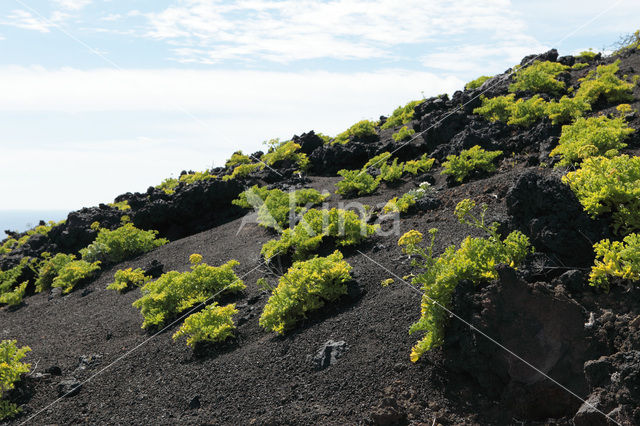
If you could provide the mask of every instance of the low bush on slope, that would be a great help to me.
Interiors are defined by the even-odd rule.
[[[136,228],[132,223],[125,223],[124,225],[114,230],[101,228],[94,242],[80,251],[83,260],[89,262],[102,261],[100,262],[118,263],[125,260],[147,252],[168,243],[168,240],[163,238],[156,238],[158,232],[153,230],[146,231]]]
[[[141,287],[147,283],[152,277],[147,276],[141,268],[132,269],[131,267],[123,270],[118,270],[114,275],[114,282],[108,285],[106,288],[120,292],[125,292],[135,287]]]
[[[470,200],[464,200],[456,206],[455,213],[460,222],[476,227],[484,231],[488,236],[484,238],[466,237],[457,249],[455,245],[450,246],[438,257],[434,257],[433,247],[437,229],[430,229],[430,241],[426,248],[422,247],[423,235],[415,230],[409,231],[400,238],[398,244],[403,247],[404,253],[415,257],[412,264],[421,271],[412,278],[412,284],[421,288],[424,293],[421,304],[421,317],[410,327],[410,333],[423,333],[422,337],[412,349],[411,360],[415,362],[427,351],[443,344],[445,327],[448,319],[454,290],[459,282],[466,279],[476,282],[498,278],[494,267],[500,264],[506,264],[515,267],[532,251],[528,238],[519,231],[514,231],[503,239],[497,233],[498,223],[493,223],[489,225],[485,223],[486,205],[478,218],[471,213],[476,204]]]
[[[563,182],[569,185],[588,214],[594,217],[607,214],[612,216],[614,229],[615,232],[625,234],[640,229],[640,157],[630,157],[626,154],[612,158],[598,157],[587,158],[578,170],[569,173],[562,178]]]
[[[29,372],[31,365],[21,361],[31,349],[27,347],[18,348],[16,340],[4,340],[0,342],[0,421],[14,416],[20,412],[19,406],[4,399],[7,392],[15,388],[16,383],[19,382],[22,375]]]
[[[413,119],[415,107],[424,101],[421,100],[408,102],[405,106],[401,106],[395,109],[390,117],[388,117],[384,124],[381,127],[381,129],[386,129],[390,128],[404,125],[412,121]]]
[[[342,252],[337,251],[326,257],[317,257],[304,261],[295,262],[280,279],[278,285],[273,291],[267,303],[259,320],[260,325],[266,329],[281,334],[292,328],[298,320],[305,318],[307,313],[321,308],[328,302],[332,302],[348,292],[346,284],[351,280],[351,267],[343,258]]]
[[[557,76],[568,69],[569,67],[556,62],[544,61],[535,61],[532,65],[519,69],[516,73],[514,79],[514,83],[509,87],[509,91],[514,92],[546,93],[554,95],[562,92],[566,88],[564,82],[557,80]]]
[[[211,298],[223,293],[235,293],[241,291],[246,287],[243,281],[237,277],[233,269],[239,262],[232,260],[218,267],[210,266],[202,262],[202,256],[195,254],[190,257],[191,271],[183,272],[171,271],[164,274],[156,280],[146,283],[141,289],[142,297],[134,302],[133,306],[139,309],[144,319],[142,328],[147,328],[153,326],[160,326],[180,313],[200,303],[206,302]]]
[[[619,154],[619,150],[628,146],[623,142],[635,130],[628,127],[624,119],[620,117],[610,118],[603,116],[599,117],[579,118],[572,124],[563,126],[558,146],[551,151],[550,156],[560,156],[562,160],[558,161],[558,166],[570,166],[578,163],[586,158],[597,156],[613,157]]]
[[[467,150],[463,150],[459,155],[449,155],[443,165],[444,169],[441,173],[445,175],[449,175],[455,181],[461,183],[465,181],[473,171],[494,172],[497,168],[493,161],[498,157],[502,155],[502,151],[486,151],[477,145]]]
[[[636,283],[640,280],[640,235],[634,233],[625,237],[623,241],[611,241],[608,239],[602,240],[594,245],[596,257],[595,263],[592,269],[589,280],[590,284],[608,290],[610,285],[610,278],[617,278],[630,281]]]
[[[261,252],[262,256],[268,261],[274,257],[290,254],[297,260],[305,259],[318,248],[325,238],[333,238],[338,246],[356,245],[376,232],[379,226],[367,224],[365,220],[360,218],[356,212],[332,208],[331,210],[324,210],[312,209],[305,213],[299,223],[292,229],[285,229],[279,239],[266,242],[263,246]]]
[[[374,140],[378,137],[376,127],[377,123],[367,120],[363,120],[353,124],[350,128],[336,136],[330,144],[345,144],[353,140],[365,142]]]
[[[248,209],[252,208],[257,211],[259,224],[264,227],[268,227],[280,231],[289,225],[291,216],[304,213],[309,207],[319,204],[328,198],[330,194],[322,194],[318,191],[314,189],[302,189],[287,193],[279,189],[272,189],[270,190],[266,187],[260,187],[256,185],[240,194],[238,198],[232,201],[232,204]]]
[[[183,324],[177,332],[171,337],[175,340],[187,335],[186,342],[188,346],[192,347],[201,342],[212,342],[210,343],[222,342],[233,336],[236,327],[233,321],[233,316],[238,313],[234,303],[224,306],[220,306],[216,302],[207,306],[200,312],[193,314],[186,318]]]

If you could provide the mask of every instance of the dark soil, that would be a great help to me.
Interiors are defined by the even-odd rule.
[[[471,115],[472,103],[442,121],[443,115],[480,92],[467,90],[448,97],[428,99],[417,108],[413,128],[426,134],[405,146],[391,140],[389,131],[379,139],[334,146],[321,145],[312,131],[296,138],[313,161],[309,176],[298,178],[286,164],[277,169],[284,177],[265,170],[239,182],[225,183],[219,180],[179,187],[171,197],[152,187],[144,194],[125,194],[117,200],[129,200],[132,210],[124,213],[105,205],[72,213],[66,224],[0,261],[3,269],[44,251],[75,252],[93,238],[89,225],[97,220],[106,227],[117,227],[121,214],[130,214],[136,226],[156,230],[173,241],[136,259],[104,269],[95,280],[64,297],[54,291],[28,296],[19,308],[0,310],[0,337],[30,346],[33,370],[8,398],[22,404],[24,413],[14,421],[42,424],[443,424],[609,424],[602,411],[621,424],[640,424],[640,290],[616,285],[608,295],[587,286],[589,266],[593,263],[592,242],[610,236],[608,221],[588,218],[555,169],[540,166],[556,143],[561,128],[544,121],[524,132]],[[271,183],[283,189],[310,187],[331,192],[327,205],[347,208],[361,202],[379,209],[392,197],[401,195],[425,181],[432,182],[433,193],[396,223],[383,222],[383,232],[357,247],[342,250],[354,271],[348,295],[307,318],[292,332],[280,338],[259,328],[258,318],[268,298],[254,283],[269,273],[259,256],[261,245],[276,235],[252,222],[244,211],[229,204],[247,185]],[[421,294],[401,282],[382,288],[382,279],[412,273],[411,261],[401,253],[396,241],[406,230],[439,228],[436,252],[480,232],[458,222],[452,214],[457,203],[466,197],[488,205],[488,220],[499,222],[502,233],[518,229],[529,235],[537,250],[518,271],[500,266],[500,279],[486,283],[461,282],[456,291],[453,310],[460,319],[451,318],[445,344],[412,364],[408,352],[419,336],[409,336],[408,329],[419,316]],[[138,289],[122,294],[105,289],[118,269],[141,267],[154,271],[187,270],[189,254],[200,253],[213,266],[235,259],[241,263],[235,270],[248,286],[242,294],[224,300],[237,303],[237,338],[224,344],[199,346],[195,351],[171,338],[178,324],[155,336],[140,328],[143,319],[131,303],[141,296]],[[397,156],[405,160],[427,152],[440,162],[449,154],[477,145],[506,152],[496,173],[476,176],[469,184],[453,185],[441,176],[438,163],[427,175],[407,178],[392,187],[384,185],[370,196],[347,200],[335,194],[336,170],[359,167],[377,153],[398,148]],[[490,95],[504,94],[510,81],[507,74],[496,77]],[[623,58],[622,72],[640,69],[639,54]],[[628,152],[634,154],[640,145],[633,136]],[[588,70],[568,74],[569,83]],[[638,117],[632,117],[631,126],[639,128]]]

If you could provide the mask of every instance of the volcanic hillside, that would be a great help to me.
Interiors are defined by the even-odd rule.
[[[509,424],[640,424],[640,236],[640,149],[639,54],[637,42],[609,56],[592,53],[559,57],[555,50],[529,57],[503,74],[470,82],[463,91],[410,103],[376,122],[362,121],[334,138],[310,131],[285,142],[273,141],[267,152],[235,153],[224,168],[182,174],[142,193],[121,194],[113,203],[71,212],[62,224],[43,224],[23,234],[11,233],[0,245],[0,385],[0,411],[8,423],[57,424]],[[32,349],[23,356],[12,351],[12,342]]]

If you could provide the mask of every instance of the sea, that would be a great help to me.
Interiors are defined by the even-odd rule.
[[[0,210],[0,240],[3,240],[6,236],[4,233],[5,230],[23,232],[38,225],[40,220],[44,220],[46,222],[52,220],[57,222],[66,218],[70,210]]]

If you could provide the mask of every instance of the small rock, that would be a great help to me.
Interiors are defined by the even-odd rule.
[[[73,378],[66,379],[59,382],[57,388],[59,397],[71,397],[76,395],[81,391],[82,385],[80,381],[72,377]]]
[[[400,363],[396,363],[393,368],[395,372],[401,372],[405,370],[406,368],[406,366],[404,364]]]
[[[312,361],[313,365],[316,370],[322,370],[336,363],[339,358],[348,350],[348,346],[345,341],[338,341],[328,340],[319,350],[313,358]]]
[[[256,295],[249,298],[247,302],[248,305],[252,305],[258,302],[263,296],[262,292],[261,294]]]
[[[199,409],[201,406],[200,397],[201,396],[197,395],[193,397],[189,403],[189,409]]]
[[[585,403],[584,402],[572,420],[576,426],[593,426],[606,424],[606,419],[602,413],[599,410],[598,406],[600,402],[600,397],[597,395],[591,395]]]
[[[49,290],[48,300],[52,300],[53,299],[61,296],[62,294],[62,290],[60,287],[56,287]]]
[[[60,367],[55,365],[47,368],[45,371],[46,372],[52,375],[56,376],[60,376],[62,375],[62,371]]]

